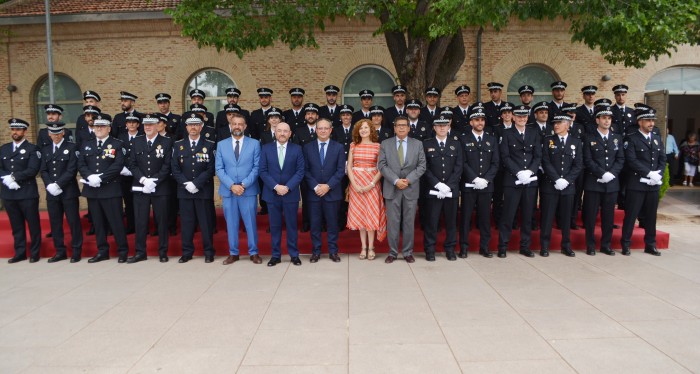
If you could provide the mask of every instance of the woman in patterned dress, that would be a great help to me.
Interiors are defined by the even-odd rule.
[[[348,156],[348,175],[350,182],[347,228],[360,231],[362,248],[359,258],[373,260],[376,255],[374,249],[375,233],[378,241],[382,241],[386,236],[386,213],[380,184],[378,183],[381,177],[377,167],[380,146],[377,132],[368,119],[362,119],[355,124],[352,135],[353,139]]]

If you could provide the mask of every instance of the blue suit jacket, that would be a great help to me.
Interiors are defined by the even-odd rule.
[[[345,174],[345,153],[343,145],[333,140],[328,140],[324,163],[321,167],[318,139],[306,144],[303,149],[306,166],[305,175],[305,181],[309,188],[307,195],[303,197],[311,201],[337,201],[343,199],[344,195],[341,186],[341,181]],[[330,189],[326,195],[320,197],[314,192],[314,188],[319,184],[328,184]]]
[[[263,183],[262,199],[267,202],[300,202],[299,184],[303,181],[305,164],[301,146],[288,141],[286,144],[286,150],[284,163],[282,170],[279,165],[276,142],[269,143],[262,146],[260,160],[260,177]],[[289,192],[283,196],[279,196],[273,188],[277,185],[283,185],[289,188]]]
[[[235,159],[233,144],[234,139],[230,137],[218,142],[215,160],[215,166],[216,174],[220,181],[219,194],[222,197],[230,197],[235,196],[231,191],[232,184],[242,184],[245,189],[242,196],[256,196],[259,192],[259,185],[257,181],[259,173],[260,149],[260,145],[258,140],[248,137],[244,137],[243,142],[239,151],[239,160]]]

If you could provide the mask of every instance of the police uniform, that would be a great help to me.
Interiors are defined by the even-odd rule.
[[[435,135],[430,125],[424,121],[420,120],[420,117],[413,119],[407,116],[410,128],[408,136],[418,140],[423,141]],[[408,109],[414,108],[419,109],[421,108],[421,102],[415,99],[412,99],[407,101],[405,108]],[[449,120],[446,122],[449,123]]]
[[[190,110],[182,114],[176,137],[179,140],[187,137],[188,135],[186,128],[186,120],[191,117],[192,112],[200,114],[204,122],[204,126],[212,128],[214,133],[216,133],[215,124],[215,118],[213,114],[207,111],[206,105],[198,104],[190,104]],[[203,100],[207,99],[204,91],[199,89],[194,89],[189,92],[190,98],[199,97]]]
[[[625,166],[628,170],[626,177],[625,213],[622,230],[621,244],[624,255],[629,253],[631,238],[635,222],[641,212],[644,216],[645,244],[645,252],[656,255],[660,255],[656,248],[656,220],[659,198],[658,194],[660,183],[651,185],[640,179],[650,179],[649,172],[657,172],[663,177],[666,163],[665,147],[660,137],[653,133],[646,135],[640,131],[631,134],[624,140],[625,158]],[[656,119],[656,111],[650,108],[639,112],[636,119]]]
[[[492,181],[492,200],[493,206],[492,213],[494,221],[497,226],[500,221],[502,215],[503,199],[503,173],[504,169],[499,165],[495,176]],[[514,126],[514,121],[507,125],[503,123],[502,118],[500,122],[496,127],[493,134],[495,136],[496,142],[494,147],[497,151],[498,140],[505,134],[503,133]],[[501,114],[505,111],[514,111],[515,105],[509,102],[505,102],[501,107]],[[527,110],[529,111],[529,107],[523,106]]]
[[[217,132],[217,141],[225,139],[231,136],[227,116],[227,106],[224,106],[224,109],[218,112],[216,116],[215,123],[215,128]],[[229,105],[234,105],[238,109],[236,112],[242,115],[245,119],[248,126],[250,123],[250,115],[249,111],[242,109],[239,105],[235,104],[226,104]],[[241,92],[239,89],[231,87],[232,88],[227,88],[225,92],[227,97],[240,97]],[[246,132],[246,136],[250,136],[250,131],[247,125]]]
[[[49,136],[48,128],[43,128],[39,130],[37,141],[37,147],[41,150],[47,146],[52,144],[53,142]],[[44,108],[46,113],[53,112],[60,114],[64,113],[63,112],[63,108],[58,105],[54,104],[48,104],[44,106]],[[74,143],[75,139],[71,130],[64,128],[64,138],[69,141]]]
[[[172,142],[170,138],[155,134],[157,135],[152,139],[148,139],[146,135],[136,138],[130,151],[129,168],[133,175],[132,184],[134,190],[134,206],[136,225],[135,256],[127,261],[136,262],[146,258],[146,239],[148,231],[150,211],[152,206],[159,238],[158,249],[159,257],[161,262],[168,262],[168,248],[169,242],[167,217],[173,213],[169,212],[168,202],[171,191],[169,185],[172,150]],[[147,114],[144,118],[144,123],[149,123],[155,116]],[[154,182],[156,188],[150,188]]]
[[[350,122],[350,126],[346,129],[341,122],[341,124],[334,126],[331,135],[331,139],[341,144],[344,150],[345,158],[347,160],[351,143],[353,142],[353,137],[354,124]],[[347,220],[347,214],[349,207],[349,203],[346,199],[342,199],[340,206],[341,211],[338,216],[339,222],[338,226],[340,231],[343,231],[346,226]],[[343,113],[347,113],[352,114],[354,110],[352,106],[345,104],[336,107],[336,111],[339,112],[338,116]],[[341,187],[344,194],[349,185],[349,179],[346,173],[341,182]]]
[[[182,256],[178,262],[188,262],[194,254],[194,246],[193,239],[195,228],[198,222],[201,232],[205,258],[206,263],[213,262],[215,253],[213,246],[213,231],[216,223],[213,219],[214,180],[215,164],[214,142],[206,139],[201,134],[193,148],[189,136],[174,143],[171,164],[172,174],[178,184],[177,194],[180,201],[180,210],[188,214],[181,214],[181,222]],[[196,115],[187,119],[191,123],[203,123]],[[190,181],[196,189],[194,193],[187,190],[186,185]]]
[[[362,119],[371,119],[371,111],[364,112],[361,106],[353,115],[352,119],[352,123],[355,124]],[[374,91],[370,90],[365,89],[365,90],[360,91],[358,95],[359,95],[360,99],[368,97],[373,99],[374,95]]]
[[[480,254],[486,257],[492,257],[489,247],[489,242],[491,237],[490,212],[491,197],[496,187],[496,177],[500,169],[500,156],[498,146],[498,138],[484,131],[479,138],[471,130],[463,139],[462,146],[464,158],[462,178],[460,184],[462,199],[460,231],[460,257],[466,258],[469,247],[469,233],[471,226],[471,218],[475,205],[478,219],[477,225],[480,231],[479,250]],[[488,183],[485,188],[477,189],[473,182],[478,178],[482,178]]]
[[[582,201],[584,181],[584,174],[586,173],[580,172],[574,183],[575,191],[573,202],[573,207],[571,212],[570,225],[570,229],[578,229],[579,227],[577,223],[578,217],[578,212],[582,210]],[[584,125],[580,123],[571,123],[569,130],[569,135],[581,140],[583,144],[585,141],[586,135],[590,130]],[[562,114],[571,116],[576,115],[576,119],[578,119],[577,111],[579,108],[576,103],[571,103],[562,108]],[[559,219],[559,211],[557,211],[557,222]],[[595,126],[595,121],[592,122]]]
[[[336,103],[336,105],[332,108],[327,104],[319,108],[319,118],[323,118],[327,119],[331,121],[333,127],[341,125],[340,114],[340,110],[343,106]],[[323,88],[326,94],[335,94],[337,95],[340,91],[339,87],[333,85],[329,85]]]
[[[0,190],[0,194],[11,225],[14,244],[15,255],[7,262],[12,263],[27,259],[26,252],[27,248],[25,223],[29,227],[31,243],[29,250],[31,263],[39,260],[41,243],[41,231],[38,207],[39,197],[36,178],[41,166],[41,153],[35,145],[30,143],[24,138],[18,146],[12,141],[0,147],[0,157],[2,161],[0,165],[0,176],[4,180]],[[21,119],[13,118],[8,121],[10,129],[28,129],[29,123]]]
[[[315,131],[316,125],[309,127],[305,121],[303,127],[298,127],[293,136],[293,143],[300,145],[303,149],[305,145],[314,141],[318,138]],[[301,183],[300,188],[301,188],[302,204],[302,223],[301,232],[307,232],[310,228],[310,215],[309,204],[305,204],[304,198],[310,192],[307,183]],[[306,111],[311,111],[318,112],[318,106],[312,103],[308,103],[303,108],[303,112],[302,117],[305,117]]]
[[[71,262],[77,262],[81,259],[83,239],[82,227],[80,219],[78,198],[80,194],[76,178],[78,169],[78,157],[79,153],[77,145],[69,141],[64,137],[58,145],[52,143],[42,148],[42,159],[41,176],[47,191],[46,200],[54,247],[56,251],[54,256],[48,262],[56,262],[67,258],[67,252],[64,240],[63,223],[64,213],[71,232]],[[47,123],[47,131],[55,134],[64,131],[65,124],[61,122]]]
[[[537,131],[540,136],[540,139],[545,138],[543,137],[554,135],[554,130],[550,120],[543,124],[537,121],[530,123],[527,125],[536,131]],[[536,114],[539,110],[549,110],[549,104],[543,101],[535,104],[531,111]],[[541,198],[542,198],[540,186],[538,186],[534,208],[532,208],[536,210],[538,206],[538,200],[541,204]],[[535,212],[533,212],[532,219],[533,217],[532,226],[532,230],[537,230],[539,227]],[[537,176],[540,180],[544,177],[544,172],[541,166],[537,172]]]
[[[547,123],[551,123],[554,117],[561,114],[561,108],[569,104],[563,101],[560,105],[553,100],[548,103],[548,118]],[[561,89],[565,90],[567,86],[566,82],[560,81],[554,81],[550,86],[552,90]]]
[[[389,127],[393,127],[393,124],[396,117],[401,116],[407,117],[406,113],[407,105],[405,104],[401,109],[395,105],[386,109],[384,112],[384,120],[383,125]],[[392,87],[392,96],[400,93],[406,94],[406,88],[401,85],[396,85]],[[424,139],[418,139],[422,141]]]
[[[516,213],[519,207],[522,213],[520,245],[520,253],[529,257],[535,256],[530,250],[531,240],[532,221],[537,193],[538,180],[530,180],[536,175],[541,163],[542,155],[541,138],[538,131],[526,126],[523,137],[517,127],[513,126],[510,130],[506,131],[500,140],[499,153],[505,169],[503,178],[504,194],[504,211],[499,226],[498,257],[505,257],[511,235],[511,228]],[[521,171],[523,176],[529,174],[529,179],[523,178],[527,183],[523,184],[518,175]],[[513,111],[517,114],[519,110]]]
[[[94,139],[94,131],[91,130],[86,122],[85,128],[76,128],[75,142],[79,149],[84,142]],[[100,110],[97,106],[86,105],[83,108],[84,115],[81,115],[84,121],[85,113],[88,113],[93,116],[102,115]],[[108,119],[108,118],[104,116],[101,117]]]
[[[493,101],[489,101],[483,104],[484,110],[486,114],[486,128],[491,129],[492,132],[500,122],[500,109],[504,102],[502,100],[497,103]],[[503,90],[503,84],[496,82],[490,82],[486,84],[489,91],[496,90]]]
[[[465,134],[472,128],[469,126],[470,112],[470,107],[468,106],[464,108],[458,105],[452,108],[452,121],[451,126],[452,130],[457,132],[461,134]],[[460,94],[465,93],[470,94],[470,87],[465,85],[460,85],[455,90],[455,96],[459,96]]]
[[[132,111],[123,112],[116,114],[112,120],[111,131],[110,135],[118,139],[122,133],[126,133],[127,131],[126,125],[127,117],[133,116],[138,117],[142,117],[142,113],[140,113],[134,109],[130,110]],[[135,95],[125,91],[120,91],[120,100],[130,100],[135,101],[139,98]],[[139,125],[139,132],[142,132],[142,129]]]
[[[247,125],[249,119],[245,112],[236,104],[226,104],[220,114],[223,112],[226,123],[225,125],[219,126],[217,123],[216,134],[216,140],[217,142],[225,139],[231,137],[231,132],[226,114],[231,113],[237,113],[242,115],[245,119]],[[245,136],[251,136],[250,129],[246,126],[244,133]],[[217,116],[217,122],[219,119]]]
[[[271,143],[275,141],[275,136],[271,128],[267,129],[267,120],[264,122],[266,123],[265,127],[259,135],[259,139],[261,146],[265,144]],[[263,182],[261,178],[259,178],[258,181],[260,189],[259,199],[260,209],[259,215],[264,215],[268,214],[267,202],[262,199],[262,192]],[[282,111],[278,108],[274,107],[270,107],[267,111],[266,116],[268,118],[272,116],[278,116],[282,120]]]
[[[76,120],[76,137],[80,130],[87,130],[88,125],[83,112]],[[92,99],[96,100],[97,102],[101,102],[101,97],[97,92],[88,90],[83,93],[83,100]],[[100,115],[104,118],[111,121],[112,117],[105,113]],[[98,110],[100,109],[96,106],[90,106]],[[76,138],[76,142],[76,144],[80,145]]]
[[[440,217],[444,215],[444,219],[446,235],[443,247],[447,259],[451,261],[456,260],[455,249],[457,242],[457,217],[459,194],[459,182],[462,174],[463,162],[461,146],[460,142],[449,137],[440,141],[435,137],[427,138],[423,143],[426,161],[426,170],[422,178],[428,191],[438,191],[436,185],[447,186],[450,190],[451,196],[440,198],[427,192],[422,196],[425,201],[424,210],[420,215],[425,217],[424,226],[424,246],[427,261],[434,261],[435,257],[438,230]],[[440,118],[433,123],[437,126],[447,126],[450,121]]]
[[[622,136],[609,130],[606,138],[597,130],[585,139],[583,147],[584,155],[585,176],[584,185],[585,195],[583,199],[583,217],[586,234],[586,246],[587,254],[595,255],[595,226],[599,208],[601,219],[601,230],[600,251],[609,255],[614,255],[611,245],[614,217],[614,209],[620,182],[620,174],[624,166],[624,153]],[[612,115],[611,106],[598,107],[595,116]],[[605,173],[610,173],[614,178],[608,181],[602,180]]]
[[[181,120],[181,116],[174,113],[171,111],[166,114],[160,113],[160,115],[165,116],[166,131],[169,137],[173,139],[177,136],[177,131]],[[171,95],[164,93],[158,93],[155,97],[157,103],[165,101],[170,102],[171,98]]]
[[[303,128],[306,123],[305,116],[305,107],[302,103],[302,106],[298,109],[291,108],[283,112],[284,123],[285,122],[289,124],[293,133],[299,128]],[[289,90],[290,96],[305,96],[305,90],[301,88],[293,88]]]
[[[544,179],[540,185],[541,197],[541,218],[540,241],[541,249],[540,254],[545,257],[549,255],[552,226],[556,213],[559,213],[559,224],[562,233],[561,246],[562,253],[570,257],[575,255],[571,248],[569,219],[572,211],[576,180],[583,169],[582,140],[568,134],[562,137],[556,134],[544,138],[542,150],[542,166],[544,170]],[[571,121],[571,117],[561,114],[554,117],[553,121]]]
[[[522,95],[525,93],[534,94],[534,87],[529,85],[524,85],[520,87],[519,86],[518,92],[522,100]],[[528,119],[527,123],[531,123],[535,122],[534,112],[531,109],[528,114]],[[532,104],[532,102],[527,103],[523,103],[521,99],[521,104],[530,107]]]
[[[124,168],[120,171],[122,176],[121,178],[122,198],[124,202],[124,210],[126,218],[126,233],[131,234],[135,232],[134,203],[134,194],[132,190],[133,178],[129,170],[129,161],[130,153],[136,138],[142,136],[143,132],[139,131],[135,134],[131,134],[127,131],[120,134],[118,138],[122,143],[127,152],[124,163]],[[137,121],[139,124],[139,128],[142,129],[140,117],[130,116],[127,117],[127,121]]]
[[[250,122],[247,127],[250,128],[251,137],[255,139],[261,140],[261,135],[265,130],[267,122],[267,114],[271,107],[267,108],[260,108],[255,110],[251,112],[250,117]],[[272,96],[273,92],[271,89],[263,87],[257,89],[258,96]]]
[[[118,247],[119,263],[125,262],[128,254],[128,245],[122,218],[122,189],[120,184],[121,178],[120,173],[125,165],[126,149],[123,143],[115,137],[110,136],[102,140],[96,138],[81,145],[78,161],[79,170],[82,180],[88,182],[95,177],[99,181],[99,185],[92,186],[88,183],[83,183],[82,196],[86,197],[88,202],[88,208],[94,224],[98,254],[88,261],[92,263],[109,259],[109,244],[107,240],[107,223],[111,229]],[[99,116],[95,119],[94,126],[109,126],[111,122]]]
[[[624,137],[626,129],[636,123],[636,119],[634,116],[634,110],[627,106],[616,103],[611,106],[612,114],[612,129],[617,133]],[[619,93],[627,93],[629,88],[629,87],[623,84],[618,84],[613,87],[612,90],[614,94]]]
[[[595,120],[595,105],[589,108],[584,103],[576,108],[575,126],[582,126],[586,133],[592,133],[597,127]],[[581,88],[582,94],[591,94],[595,95],[598,89],[595,85],[588,85]]]
[[[421,120],[427,123],[433,123],[434,120],[440,116],[440,107],[436,104],[435,108],[430,108],[426,102],[426,106],[421,108],[420,120]],[[426,99],[429,95],[433,95],[438,97],[438,101],[441,92],[438,88],[434,87],[427,87],[424,93]]]

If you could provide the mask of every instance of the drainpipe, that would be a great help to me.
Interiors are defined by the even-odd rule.
[[[53,54],[52,51],[52,36],[51,23],[50,4],[49,0],[45,0],[45,17],[46,29],[47,51],[48,80],[49,86],[49,99],[51,103],[55,103],[54,86]]]
[[[476,95],[477,101],[481,101],[481,74],[482,52],[482,41],[483,27],[480,27],[477,34],[477,38],[476,42],[477,46],[476,71]]]

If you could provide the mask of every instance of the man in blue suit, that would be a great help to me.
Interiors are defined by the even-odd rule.
[[[247,126],[245,117],[239,113],[234,113],[230,116],[229,125],[231,136],[219,142],[215,159],[216,174],[220,181],[219,194],[223,200],[224,215],[227,225],[229,248],[229,256],[223,261],[223,265],[229,265],[239,260],[239,221],[243,220],[247,235],[248,251],[251,261],[256,264],[261,264],[262,260],[258,254],[257,241],[256,213],[257,207],[257,195],[259,191],[258,178],[260,155],[260,145],[257,140],[244,136],[244,132]]]
[[[288,123],[280,122],[275,129],[276,142],[266,144],[262,147],[259,167],[260,177],[263,181],[262,199],[268,203],[268,213],[269,211],[272,251],[272,257],[267,265],[274,266],[281,262],[281,251],[282,217],[284,217],[287,229],[287,249],[293,264],[297,266],[301,265],[297,244],[297,215],[300,198],[300,185],[303,180],[305,164],[302,149],[299,145],[289,142],[292,132]]]
[[[333,262],[340,262],[337,243],[338,235],[338,212],[340,208],[340,203],[343,198],[343,190],[340,185],[345,173],[345,154],[343,145],[330,139],[332,125],[330,121],[324,118],[317,122],[316,129],[317,139],[305,145],[303,151],[305,162],[305,182],[308,188],[308,193],[304,198],[305,203],[309,204],[309,208],[311,223],[312,254],[310,262],[315,264],[320,258],[322,243],[321,227],[324,218],[327,226],[327,234],[329,257]]]

